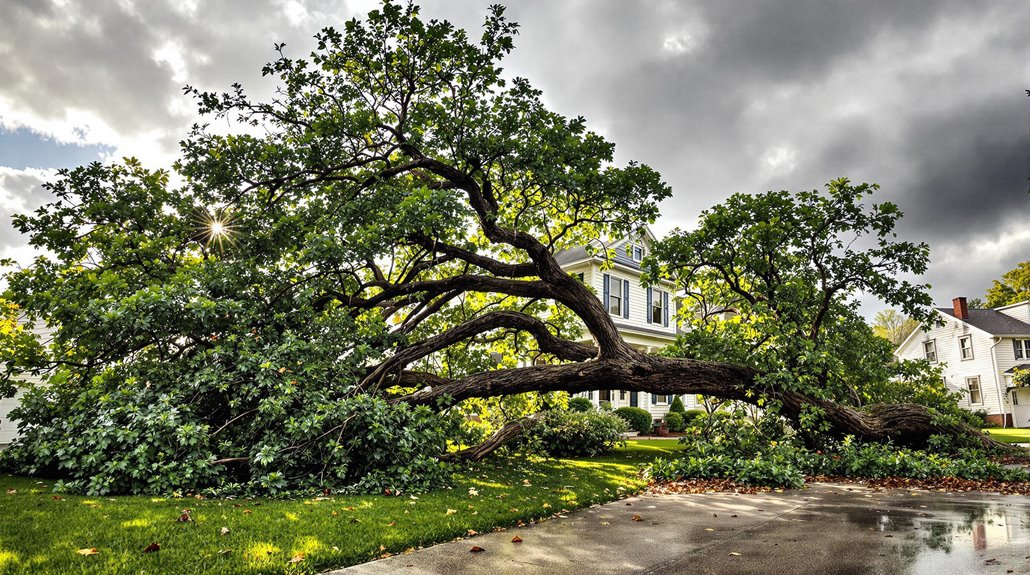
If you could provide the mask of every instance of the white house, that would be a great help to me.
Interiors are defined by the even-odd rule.
[[[8,398],[0,398],[0,446],[5,446],[11,443],[18,435],[16,423],[10,419],[9,415],[12,410],[19,405],[21,398],[27,388],[36,385],[41,384],[41,378],[33,376],[23,376],[18,390],[15,396]],[[36,334],[45,339],[50,337],[50,332],[45,328],[26,328],[33,330]]]
[[[638,233],[610,242],[595,240],[591,246],[582,246],[558,252],[554,257],[564,270],[577,277],[596,292],[603,301],[623,339],[634,348],[649,352],[655,351],[674,342],[677,332],[675,319],[677,300],[673,295],[675,284],[664,280],[651,287],[641,286],[641,261],[649,252],[656,238],[645,226]],[[608,401],[612,407],[637,406],[648,410],[655,419],[661,419],[668,411],[673,396],[615,390],[598,390],[580,394],[595,402]],[[696,395],[688,395],[680,397],[688,409],[697,407]],[[588,334],[584,341],[590,342]]]
[[[969,309],[965,297],[954,298],[952,308],[936,308],[935,311],[944,322],[943,326],[934,326],[925,332],[918,328],[896,349],[895,356],[901,359],[926,359],[932,364],[942,366],[945,385],[951,390],[961,392],[963,396],[958,405],[965,409],[986,411],[991,424],[1020,427],[1030,427],[1030,388],[1017,389],[1011,383],[1016,368],[1030,369],[1030,301],[991,309]]]

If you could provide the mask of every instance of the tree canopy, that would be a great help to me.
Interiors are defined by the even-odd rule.
[[[1017,303],[1030,299],[1030,260],[1019,263],[1015,268],[1006,272],[1000,280],[994,280],[992,285],[988,290],[985,296],[985,306],[992,308]]]
[[[477,42],[447,22],[421,19],[417,6],[387,2],[366,17],[317,34],[317,48],[307,59],[290,57],[283,45],[262,73],[278,78],[280,88],[269,101],[254,101],[239,84],[223,94],[186,88],[206,117],[234,125],[226,134],[202,123],[183,141],[176,188],[165,171],[147,169],[134,160],[67,170],[46,186],[57,201],[15,221],[42,253],[31,266],[8,275],[6,295],[24,319],[53,329],[52,341],[6,358],[8,374],[40,372],[49,385],[31,391],[17,413],[24,438],[2,456],[9,469],[62,476],[70,488],[97,493],[183,490],[420,489],[443,480],[442,458],[461,423],[461,402],[519,398],[524,412],[548,405],[548,392],[615,388],[663,393],[696,393],[756,403],[772,397],[790,420],[818,411],[831,433],[918,443],[943,429],[926,410],[860,412],[836,402],[843,369],[854,367],[862,348],[821,351],[855,326],[846,302],[857,288],[871,291],[916,317],[926,291],[892,278],[899,271],[919,273],[925,266],[926,246],[894,241],[895,206],[860,203],[874,188],[837,180],[826,193],[739,195],[707,214],[698,233],[676,233],[659,247],[651,274],[714,285],[715,302],[776,324],[772,337],[810,343],[773,362],[750,362],[740,347],[700,350],[689,358],[656,357],[634,350],[623,339],[595,293],[560,268],[553,253],[596,237],[622,235],[654,220],[670,190],[655,171],[643,164],[614,165],[614,145],[587,129],[585,120],[550,112],[527,80],[505,78],[499,63],[512,49],[517,27],[493,6]],[[812,361],[804,379],[783,375],[782,361]],[[852,250],[850,235],[872,238],[872,247]]]

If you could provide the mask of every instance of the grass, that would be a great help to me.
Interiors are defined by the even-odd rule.
[[[992,438],[999,441],[1007,443],[1030,443],[1030,428],[989,428],[982,431],[989,433]]]
[[[467,535],[470,530],[485,532],[584,506],[613,500],[640,490],[645,484],[636,474],[640,465],[681,448],[675,441],[638,440],[601,458],[552,460],[498,459],[466,468],[456,474],[453,487],[416,496],[339,496],[298,500],[245,499],[235,500],[125,496],[106,498],[53,495],[48,481],[0,475],[0,573],[45,574],[67,573],[202,574],[316,573]],[[190,509],[191,522],[176,521],[184,509]],[[142,552],[151,542],[161,545],[158,552]],[[77,550],[96,548],[96,555],[79,555]]]

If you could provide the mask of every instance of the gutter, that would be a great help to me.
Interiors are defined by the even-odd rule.
[[[994,377],[999,400],[999,410],[1003,417],[1003,428],[1007,428],[1008,413],[1006,411],[1004,405],[1004,396],[1000,386],[999,369],[996,353],[996,346],[1001,343],[1003,337],[993,337],[994,343],[991,348],[991,352],[993,371],[993,375]],[[1004,393],[1007,394],[1007,389]]]

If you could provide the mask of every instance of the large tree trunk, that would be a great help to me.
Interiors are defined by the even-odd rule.
[[[830,426],[829,435],[840,437],[851,435],[863,441],[890,441],[902,446],[925,447],[933,434],[975,438],[984,448],[1005,450],[1010,447],[965,424],[937,421],[925,406],[914,404],[876,404],[860,410],[796,392],[761,389],[755,385],[755,371],[744,367],[694,360],[659,357],[631,350],[612,358],[603,358],[572,364],[535,366],[478,373],[459,380],[442,380],[415,393],[398,399],[409,403],[432,405],[454,402],[473,397],[490,397],[534,391],[566,391],[572,393],[600,389],[616,389],[663,394],[698,394],[757,405],[760,398],[778,401],[783,415],[796,423],[805,409],[817,408]]]

